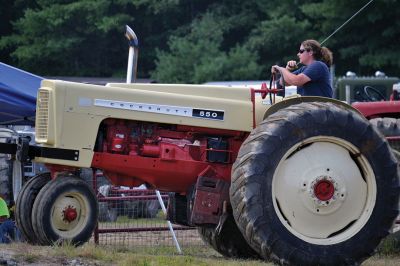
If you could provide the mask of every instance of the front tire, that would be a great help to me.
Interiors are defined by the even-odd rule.
[[[96,225],[98,217],[98,209],[96,197],[92,188],[84,181],[78,177],[67,175],[62,175],[48,183],[39,193],[34,203],[32,213],[32,223],[34,231],[41,245],[50,245],[54,243],[59,243],[65,241],[69,241],[74,245],[80,245],[89,240]]]
[[[16,203],[16,208],[15,216],[16,222],[21,233],[24,239],[28,242],[32,244],[37,244],[38,242],[36,237],[32,226],[32,222],[31,218],[33,205],[36,198],[41,189],[48,183],[51,179],[50,173],[42,173],[31,178],[23,187],[18,196]]]
[[[271,258],[279,264],[308,265],[351,265],[360,263],[371,255],[382,238],[387,235],[398,212],[399,182],[396,161],[388,145],[365,119],[353,111],[330,103],[301,103],[284,108],[268,117],[254,130],[243,144],[232,170],[232,182],[230,192],[234,216],[239,228],[250,245],[265,259]]]

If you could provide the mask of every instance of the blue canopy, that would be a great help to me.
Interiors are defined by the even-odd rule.
[[[43,79],[43,78],[25,71],[19,69],[0,62],[0,125],[34,125],[36,102],[37,92]]]

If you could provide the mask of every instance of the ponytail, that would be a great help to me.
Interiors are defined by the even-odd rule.
[[[313,51],[314,59],[322,61],[329,67],[332,65],[333,61],[333,56],[331,51],[326,47],[321,47],[320,43],[315,40],[306,40],[302,42],[302,44],[306,50],[307,49]]]
[[[321,61],[323,61],[329,68],[333,63],[333,56],[331,51],[326,47],[322,47],[321,50]]]

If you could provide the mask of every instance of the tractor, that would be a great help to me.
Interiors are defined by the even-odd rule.
[[[382,71],[377,71],[374,77],[358,77],[352,72],[348,72],[349,75],[338,79],[335,92],[338,99],[345,100],[364,115],[373,125],[375,125],[382,134],[387,137],[392,147],[395,154],[400,158],[400,79],[396,77],[387,77]]]
[[[398,214],[399,182],[398,163],[387,141],[357,109],[339,100],[319,97],[281,96],[286,93],[264,84],[260,89],[211,85],[116,83],[103,86],[54,80],[43,80],[37,94],[35,129],[35,145],[22,137],[15,143],[0,143],[0,153],[13,155],[17,161],[43,163],[49,171],[30,178],[19,193],[16,203],[16,220],[22,235],[30,244],[47,245],[68,242],[78,246],[89,240],[98,220],[98,203],[93,188],[79,176],[80,168],[99,169],[112,185],[134,187],[144,184],[149,188],[170,193],[167,215],[167,219],[176,224],[196,226],[202,238],[217,251],[226,257],[270,260],[283,265],[357,265],[373,254],[382,239],[388,235]],[[137,57],[131,60],[128,67],[136,70]],[[127,31],[128,40],[136,45],[132,32]]]
[[[90,238],[97,222],[98,206],[93,189],[76,174],[80,168],[100,169],[112,184],[131,187],[141,185],[167,192],[172,192],[168,209],[168,219],[173,223],[197,226],[201,235],[215,250],[228,257],[271,259],[279,264],[326,265],[358,264],[372,254],[382,238],[387,235],[398,213],[399,181],[397,161],[387,142],[368,121],[354,108],[340,101],[317,97],[264,97],[275,92],[271,89],[231,88],[209,85],[143,84],[109,84],[102,86],[54,80],[44,80],[38,92],[36,116],[36,144],[31,146],[25,138],[20,138],[17,144],[0,143],[0,153],[14,154],[20,162],[33,161],[45,164],[49,172],[40,174],[30,179],[19,193],[16,205],[16,219],[23,236],[32,244],[47,245],[67,240],[77,245],[84,243]]]
[[[400,161],[400,83],[395,83],[397,84],[393,84],[393,88],[392,92],[389,97],[385,97],[377,92],[379,91],[373,87],[368,88],[372,91],[375,90],[375,92],[378,97],[378,101],[368,102],[356,102],[351,105],[358,110],[374,125],[378,128],[380,132],[392,142],[392,148]]]
[[[346,76],[338,79],[336,83],[335,93],[336,99],[344,100],[362,113],[372,124],[376,125],[383,134],[388,137],[400,137],[400,79],[396,77],[387,77],[383,72],[379,71],[376,72],[374,77],[357,77],[354,73],[349,71]]]

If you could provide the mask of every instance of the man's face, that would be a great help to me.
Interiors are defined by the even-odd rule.
[[[301,45],[297,54],[297,55],[299,59],[300,63],[307,65],[308,63],[312,61],[313,57],[312,56],[312,51],[308,49],[307,49],[302,45]]]

